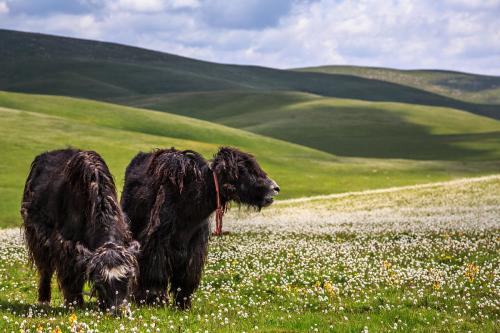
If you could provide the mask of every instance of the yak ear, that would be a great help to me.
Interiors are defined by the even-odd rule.
[[[88,263],[92,256],[92,252],[86,247],[80,243],[77,243],[76,247],[77,257],[77,264],[84,266]]]
[[[239,177],[237,164],[233,161],[228,161],[222,160],[216,164],[214,171],[216,172],[216,174],[220,175],[226,179],[231,180],[237,180]]]
[[[138,241],[134,240],[132,241],[131,241],[129,245],[127,250],[133,254],[135,256],[139,254],[140,250],[140,243]]]

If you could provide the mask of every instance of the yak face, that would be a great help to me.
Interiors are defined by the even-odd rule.
[[[238,177],[234,184],[236,201],[252,206],[260,208],[270,206],[273,202],[274,198],[280,190],[278,184],[273,180],[266,176],[266,175],[255,161],[252,161],[255,163],[245,163],[245,165],[239,168],[239,172]]]
[[[227,194],[229,198],[243,204],[260,208],[268,206],[273,203],[274,198],[281,189],[276,182],[267,176],[253,156],[233,148],[221,148],[216,156],[214,160],[214,164],[221,169],[218,173],[225,175],[226,181],[223,180],[223,191]],[[224,158],[219,159],[220,155]]]
[[[120,314],[121,306],[133,287],[138,269],[136,258],[139,248],[139,243],[134,240],[128,248],[108,242],[101,246],[93,253],[84,248],[83,250],[86,263],[86,272],[88,280],[93,284],[93,291],[98,297],[99,306],[104,310],[109,310],[115,314]]]

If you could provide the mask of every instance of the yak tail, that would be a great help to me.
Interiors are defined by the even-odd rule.
[[[116,216],[120,211],[117,205],[117,196],[114,181],[104,161],[100,155],[93,151],[78,151],[68,162],[64,172],[67,180],[74,192],[81,194],[88,201],[84,211],[88,216],[92,225],[95,226],[99,222],[100,216],[107,215],[112,215]]]
[[[41,155],[37,155],[31,164],[30,169],[25,185],[23,193],[23,196],[21,204],[21,213],[22,217],[26,220],[28,213],[29,206],[30,206],[33,193],[32,191],[31,184],[34,176],[35,170],[41,157]]]

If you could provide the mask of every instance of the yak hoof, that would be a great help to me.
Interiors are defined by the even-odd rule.
[[[157,295],[159,294],[151,293],[152,292],[146,293],[140,292],[134,296],[134,302],[140,306],[161,306],[165,307],[169,304],[169,300],[167,295],[163,294]]]

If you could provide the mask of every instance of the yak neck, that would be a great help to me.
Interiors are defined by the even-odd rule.
[[[206,197],[207,199],[206,204],[209,215],[215,212],[219,206],[223,208],[227,205],[228,200],[224,192],[223,182],[222,181],[223,177],[217,173],[216,173],[211,164],[204,170],[204,179],[206,190]],[[219,205],[218,204],[218,198],[219,200]]]

